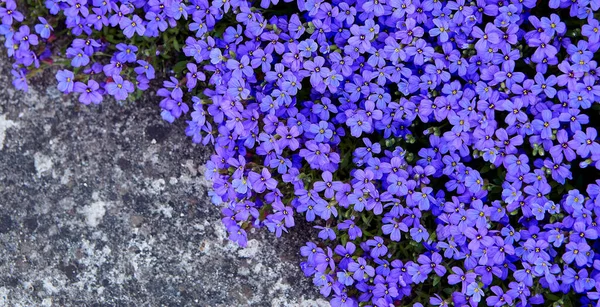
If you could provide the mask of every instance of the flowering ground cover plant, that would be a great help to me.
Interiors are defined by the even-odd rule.
[[[319,242],[309,242],[301,249],[303,270],[333,306],[600,306],[600,241],[600,146],[596,129],[599,116],[600,1],[593,0],[479,0],[473,1],[411,0],[287,1],[205,0],[183,1],[46,0],[44,5],[18,6],[14,0],[1,0],[0,16],[8,54],[14,61],[14,86],[27,90],[26,78],[54,57],[67,59],[56,76],[61,92],[78,92],[81,103],[99,103],[107,93],[120,101],[147,87],[157,70],[173,74],[158,92],[162,117],[170,122],[183,117],[188,121],[187,134],[197,143],[214,146],[215,153],[207,164],[206,177],[213,181],[212,201],[222,207],[223,221],[232,239],[244,247],[250,227],[266,227],[278,237],[291,230],[299,218],[318,229]],[[70,37],[62,51],[54,29]]]

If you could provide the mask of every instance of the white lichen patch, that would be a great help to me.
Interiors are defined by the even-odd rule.
[[[198,172],[198,168],[195,164],[192,159],[187,159],[184,164],[181,164],[190,172],[188,173],[192,176],[197,176]]]
[[[70,169],[66,169],[60,179],[60,183],[63,185],[67,185],[71,180],[71,178],[73,175],[73,174]]]
[[[202,165],[198,167],[198,171],[200,172],[201,176],[201,184],[205,186],[206,187],[210,187],[212,186],[212,182],[205,178],[206,170],[206,165]]]
[[[8,304],[8,297],[10,290],[4,287],[0,287],[0,306],[7,306]]]
[[[103,201],[96,201],[87,206],[83,207],[79,212],[84,216],[86,224],[91,227],[97,227],[106,213],[106,207],[109,205]]]
[[[38,177],[41,177],[43,173],[45,173],[51,170],[53,166],[53,163],[50,157],[46,156],[39,152],[34,153],[34,164],[37,174]]]
[[[51,297],[47,297],[49,298],[44,298],[42,301],[41,306],[45,307],[49,307],[53,306],[53,301]]]
[[[84,239],[80,243],[79,249],[83,257],[78,260],[79,265],[87,269],[80,271],[77,277],[77,281],[72,285],[77,289],[85,291],[89,293],[94,293],[98,294],[99,288],[98,290],[97,281],[101,273],[103,266],[111,259],[113,251],[106,244],[102,249],[96,247],[97,243]],[[101,301],[105,298],[101,297],[98,297]]]
[[[260,245],[259,241],[255,239],[252,239],[247,242],[247,246],[245,248],[241,249],[238,251],[238,255],[243,258],[255,258],[258,253],[260,249]]]
[[[157,209],[154,211],[162,214],[166,217],[168,218],[172,218],[173,216],[173,208],[167,204],[163,204],[165,205],[159,205]]]
[[[300,306],[320,307],[328,307],[331,305],[330,304],[327,300],[321,299],[315,299],[317,300],[309,299],[301,299],[300,302]]]
[[[211,233],[215,235],[217,239],[211,240],[205,240],[200,243],[201,249],[200,249],[204,256],[207,257],[215,255],[219,255],[224,253],[231,254],[236,252],[240,249],[239,245],[228,239],[228,235],[225,227],[220,220],[211,220],[205,222],[205,229],[208,227],[206,231]]]
[[[4,142],[6,135],[6,130],[9,128],[18,127],[18,125],[16,122],[9,120],[6,119],[6,114],[2,114],[1,116],[0,114],[0,150],[2,150],[4,146]]]
[[[42,285],[46,295],[50,296],[59,293],[61,288],[62,289],[65,285],[65,281],[61,279],[57,279],[49,277],[47,277],[43,280]]]
[[[147,189],[153,194],[158,194],[165,190],[166,186],[166,183],[164,179],[160,178],[152,181],[149,188]]]

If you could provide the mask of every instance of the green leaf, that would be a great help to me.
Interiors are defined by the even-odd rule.
[[[349,235],[348,234],[344,234],[340,236],[340,240],[342,244],[343,245],[345,246],[349,239]]]
[[[433,278],[433,281],[432,286],[434,287],[438,285],[441,280],[441,278],[437,275],[436,274]]]
[[[309,22],[308,25],[307,29],[306,27],[306,31],[309,35],[310,34],[314,33],[315,29],[315,27],[312,22]]]
[[[188,61],[183,60],[185,61],[180,61],[176,63],[173,67],[173,71],[177,74],[178,74],[182,73],[184,69],[185,69],[188,62]]]
[[[362,221],[366,224],[368,225],[370,223],[370,219],[368,215],[366,214],[361,214]]]

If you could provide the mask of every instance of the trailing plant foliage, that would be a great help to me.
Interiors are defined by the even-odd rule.
[[[162,117],[170,123],[183,116],[188,122],[186,133],[195,142],[214,147],[215,153],[207,164],[206,177],[213,181],[211,200],[222,207],[223,221],[232,240],[245,247],[249,228],[266,227],[279,238],[301,219],[318,229],[319,242],[309,242],[301,249],[303,270],[333,306],[597,306],[600,295],[600,262],[598,237],[600,230],[600,147],[595,123],[599,121],[600,73],[598,65],[600,42],[600,2],[593,0],[453,0],[356,0],[342,1],[152,0],[148,1],[78,0],[17,3],[13,0],[1,0],[0,15],[7,52],[14,62],[14,86],[27,91],[27,77],[49,64],[64,65],[56,76],[61,92],[78,93],[81,103],[100,103],[106,94],[122,101],[145,89],[157,73],[172,75],[157,92]]]

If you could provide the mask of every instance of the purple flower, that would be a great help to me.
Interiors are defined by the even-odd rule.
[[[277,181],[271,177],[271,175],[267,168],[263,168],[260,174],[252,171],[248,173],[248,177],[252,187],[252,189],[258,193],[262,193],[267,189],[271,190],[275,189],[277,185]]]
[[[120,27],[123,29],[123,33],[127,38],[131,38],[136,33],[141,36],[143,36],[146,29],[143,21],[139,16],[135,15],[130,19],[126,17],[122,18],[119,22]]]
[[[514,278],[519,282],[523,282],[525,285],[530,287],[533,286],[533,276],[534,272],[531,266],[527,263],[523,263],[523,269],[518,270],[513,273]]]
[[[238,226],[236,225],[235,225],[229,228],[228,229],[229,235],[229,239],[234,242],[238,243],[241,247],[246,247],[247,243],[247,235],[245,231]]]
[[[468,285],[474,282],[477,275],[473,272],[466,272],[466,273],[459,267],[454,266],[451,270],[455,273],[448,276],[448,282],[450,285],[454,285],[460,283],[461,283],[462,287],[462,292],[466,292],[466,289]]]
[[[435,204],[436,202],[435,198],[431,195],[433,189],[429,187],[425,187],[424,189],[423,187],[421,192],[416,192],[412,195],[412,199],[418,206],[420,210],[428,210],[431,204]]]
[[[148,22],[146,26],[146,30],[144,34],[145,36],[156,37],[159,35],[159,31],[162,32],[166,31],[169,25],[165,19],[164,14],[159,14],[151,11],[146,13],[145,17]],[[199,27],[201,25],[197,23],[193,23],[189,25],[191,31],[197,31],[200,35],[200,36],[206,32],[207,28],[206,26]]]
[[[407,272],[410,277],[410,281],[411,281],[416,284],[423,283],[427,278],[427,274],[421,271],[421,267],[417,264],[411,262],[411,264],[407,263],[406,268]]]
[[[67,57],[71,58],[71,65],[74,67],[88,66],[90,59],[86,53],[81,49],[77,48],[68,48],[66,52]]]
[[[314,243],[310,242],[306,242],[308,243],[300,248],[301,254],[303,257],[307,257],[309,262],[314,262],[314,258],[318,253],[322,253],[323,251],[321,248],[317,247]]]
[[[383,239],[380,237],[376,236],[372,239],[367,241],[367,245],[371,247],[370,254],[373,257],[381,257],[387,254],[388,250],[388,249],[384,243]]]
[[[575,71],[571,65],[565,60],[558,65],[559,70],[563,73],[557,77],[557,83],[559,86],[563,86],[567,85],[569,90],[574,90],[576,87],[577,81],[583,76],[583,72]]]
[[[322,181],[315,182],[314,186],[314,190],[318,192],[325,191],[324,196],[329,199],[333,198],[335,192],[340,190],[344,184],[339,181],[333,181],[332,177],[332,173],[328,171],[324,171],[322,175]]]
[[[324,90],[324,85],[323,80],[329,75],[330,71],[327,67],[322,67],[325,63],[325,58],[318,56],[314,58],[314,62],[310,60],[304,62],[303,66],[306,70],[310,72],[310,81],[312,86],[319,90]]]
[[[581,130],[581,125],[589,123],[589,117],[584,114],[580,114],[580,110],[572,108],[565,112],[562,112],[559,116],[559,121],[569,123],[569,127],[572,132],[575,132]]]
[[[321,121],[317,124],[311,124],[309,128],[309,131],[315,135],[314,140],[318,142],[325,142],[331,139],[333,135],[333,131],[330,128],[328,122],[324,121]]]
[[[585,133],[581,131],[576,131],[573,138],[578,144],[577,150],[577,154],[584,158],[588,157],[591,153],[595,153],[600,152],[600,145],[595,140],[597,136],[597,133],[595,129],[591,127],[587,127]]]
[[[364,118],[361,114],[355,114],[347,119],[346,124],[350,127],[351,131],[351,135],[355,137],[360,137],[363,132],[370,132],[372,128],[372,127],[371,123]]]
[[[248,98],[250,94],[250,90],[246,87],[245,83],[241,80],[236,78],[232,78],[228,83],[228,88],[227,90],[229,95],[233,97],[237,97],[238,96],[244,99]]]
[[[280,206],[280,208],[276,209],[277,211],[273,216],[274,219],[279,220],[283,220],[284,222],[285,227],[293,227],[295,224],[293,216],[294,212],[293,208],[288,206],[286,207]],[[326,234],[331,235],[332,235],[331,239],[335,239],[335,234],[330,232],[325,231]]]
[[[410,229],[409,233],[413,240],[417,242],[424,241],[425,241],[429,238],[429,234],[427,230],[421,225],[417,226],[419,227],[414,227]]]
[[[568,264],[572,263],[574,260],[578,266],[585,266],[588,262],[588,256],[585,254],[590,250],[590,246],[584,242],[579,243],[571,242],[566,245],[566,252],[562,255],[562,259]]]
[[[488,48],[492,45],[497,45],[500,41],[500,32],[492,23],[487,23],[485,29],[486,30],[482,30],[478,27],[474,27],[472,33],[473,37],[479,39],[475,45],[476,50],[481,53],[486,52]]]
[[[241,57],[240,61],[234,60],[236,59],[231,59],[227,61],[227,68],[231,69],[233,72],[233,76],[237,78],[242,78],[242,76],[246,76],[247,77],[252,75],[254,71],[253,70],[251,65],[250,64],[250,58],[246,55],[245,55]]]
[[[99,8],[92,8],[93,13],[88,15],[86,19],[88,23],[93,25],[95,30],[101,30],[101,29],[109,24],[109,20],[105,15],[106,12]]]
[[[490,306],[498,307],[506,305],[512,305],[513,303],[513,297],[511,297],[508,293],[504,293],[504,292],[501,287],[497,286],[492,286],[491,289],[494,294],[493,296],[490,296],[486,298],[486,303]]]
[[[117,52],[115,58],[120,62],[128,62],[132,63],[136,62],[136,54],[135,54],[138,50],[139,49],[135,46],[133,45],[129,45],[122,43],[116,45],[116,47],[119,52]]]
[[[38,45],[39,41],[37,35],[33,34],[30,33],[30,29],[27,25],[22,25],[19,29],[14,35],[14,39],[15,41],[19,41],[20,47],[19,45],[20,50],[28,50],[31,44],[32,45]]]
[[[113,82],[107,83],[105,87],[108,94],[114,96],[118,100],[125,100],[129,94],[133,92],[134,88],[133,84],[129,81],[124,79],[118,75],[112,76]]]
[[[61,70],[56,73],[56,78],[58,82],[58,90],[64,93],[68,93],[73,92],[74,84],[74,76],[72,72],[67,70]]]
[[[591,18],[593,19],[588,19],[588,24],[583,25],[582,28],[581,34],[587,37],[590,44],[598,43],[600,40],[600,25],[599,20]]]
[[[362,281],[364,278],[365,273],[367,276],[372,277],[375,275],[375,270],[372,266],[368,265],[365,259],[361,257],[359,257],[356,262],[349,262],[348,267],[349,271],[354,273],[353,278],[357,281]]]
[[[471,282],[467,287],[466,295],[471,296],[473,301],[477,303],[481,301],[482,297],[484,296],[484,292],[483,291],[477,282]]]
[[[541,111],[541,119],[536,119],[531,123],[535,131],[541,132],[541,137],[545,139],[549,139],[552,135],[552,129],[557,129],[559,126],[559,119],[553,116],[552,111],[548,110]]]
[[[338,212],[335,206],[328,202],[323,202],[318,202],[315,207],[315,213],[319,215],[322,219],[327,220],[332,216],[336,217],[338,216]]]
[[[35,30],[42,38],[47,39],[49,38],[51,34],[54,30],[52,26],[48,23],[46,19],[42,17],[38,17],[38,18],[41,23],[35,25]]]
[[[528,162],[529,162],[529,158],[526,155],[522,154],[518,156],[518,157],[514,155],[507,156],[504,160],[504,164],[508,171],[513,174],[526,174],[530,169]]]
[[[494,240],[490,236],[486,236],[488,232],[486,228],[481,228],[477,230],[470,227],[465,230],[464,235],[471,240],[468,245],[468,248],[472,251],[478,250],[481,247],[490,247],[494,244]]]
[[[313,227],[317,229],[321,229],[319,232],[318,237],[323,240],[334,240],[336,237],[335,231],[332,229],[328,227],[316,226]],[[287,226],[290,227],[292,226]]]
[[[443,43],[449,40],[449,35],[448,33],[450,29],[449,21],[438,19],[437,18],[432,20],[435,26],[430,31],[429,29],[429,34],[433,37],[439,36],[439,41]]]
[[[71,6],[66,9],[65,11],[65,15],[71,17],[75,17],[79,14],[84,17],[87,17],[89,14],[89,10],[87,6],[87,1],[85,0],[72,0],[68,2]]]
[[[390,235],[390,239],[397,242],[401,240],[401,231],[406,232],[408,232],[408,227],[405,223],[401,222],[399,222],[396,220],[389,217],[384,217],[382,221],[384,223],[385,223],[382,227],[383,234]]]
[[[28,92],[28,86],[26,77],[22,69],[13,69],[12,68],[11,73],[13,75],[13,79],[12,83],[14,87],[18,89],[23,91],[24,92]]]
[[[351,307],[356,306],[356,304],[355,300],[350,297],[345,293],[339,291],[330,302],[331,306],[334,307]],[[333,290],[337,289],[339,288],[333,288],[335,289]]]
[[[155,70],[153,66],[149,63],[147,61],[139,60],[137,62],[140,66],[137,67],[133,70],[139,75],[143,74],[147,77],[146,78],[150,79],[150,80],[155,78]]]
[[[420,271],[425,274],[429,274],[432,270],[439,276],[443,276],[446,272],[446,268],[441,264],[443,259],[440,254],[433,252],[430,257],[423,255],[423,254],[418,257],[418,261],[421,265]]]
[[[410,46],[406,48],[406,52],[407,56],[413,56],[414,63],[418,65],[423,65],[425,61],[432,57],[434,53],[434,49],[428,45],[426,41],[422,39],[418,39],[414,46]]]
[[[123,64],[115,59],[112,59],[110,63],[103,66],[103,71],[105,75],[109,77],[115,75],[119,75],[121,72],[123,68]]]
[[[186,66],[189,72],[186,75],[187,81],[186,85],[190,91],[195,88],[198,81],[198,80],[202,81],[206,81],[206,77],[203,72],[199,71],[196,65],[192,63],[188,63]]]
[[[346,220],[338,224],[338,229],[341,230],[347,230],[350,240],[354,240],[359,237],[362,237],[362,232],[361,228],[356,225],[353,220]]]
[[[586,239],[589,240],[594,240],[598,238],[598,232],[593,228],[586,228],[586,224],[583,222],[575,222],[573,225],[573,232],[569,237],[570,241],[578,243],[582,242],[586,243]]]
[[[23,14],[18,11],[17,10],[17,5],[15,1],[13,0],[9,0],[5,2],[5,7],[0,7],[0,18],[2,18],[2,24],[7,25],[12,25],[13,21],[15,20],[19,22],[23,22]]]
[[[84,104],[87,105],[91,103],[98,104],[102,102],[103,98],[99,90],[100,86],[97,82],[93,80],[89,80],[87,84],[80,82],[76,82],[74,85],[74,92],[80,93],[79,97],[79,101]]]

